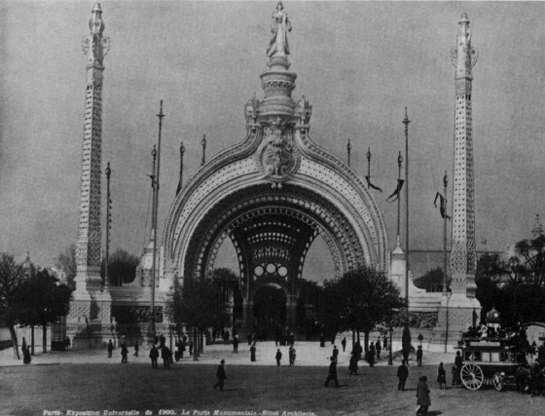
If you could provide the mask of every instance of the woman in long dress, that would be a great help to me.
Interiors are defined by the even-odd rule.
[[[267,52],[267,56],[271,57],[276,56],[284,56],[290,54],[287,36],[287,31],[291,31],[292,28],[287,15],[284,9],[282,2],[278,2],[276,9],[272,16],[273,21],[271,25],[271,30],[273,34]]]

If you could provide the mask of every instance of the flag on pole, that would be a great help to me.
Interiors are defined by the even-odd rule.
[[[400,179],[397,179],[398,182],[396,190],[385,200],[388,202],[393,202],[397,200],[399,198],[402,187],[404,183],[404,180]]]
[[[370,176],[365,176],[365,178],[367,182],[368,188],[372,188],[378,190],[379,192],[383,192],[382,188],[379,187],[371,183],[370,178]]]
[[[440,211],[442,218],[445,218],[450,219],[451,217],[447,215],[446,214],[446,198],[442,197],[444,196],[438,192],[437,193],[434,202],[434,206],[437,207],[437,198],[440,198]]]

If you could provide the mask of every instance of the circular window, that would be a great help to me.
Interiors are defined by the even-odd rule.
[[[254,274],[259,277],[263,275],[264,271],[264,270],[262,266],[258,266],[254,268]]]
[[[267,263],[266,269],[267,273],[272,274],[274,274],[276,271],[276,265],[269,263],[268,265]]]
[[[288,273],[288,269],[284,266],[281,266],[278,270],[278,274],[282,277],[286,277]]]

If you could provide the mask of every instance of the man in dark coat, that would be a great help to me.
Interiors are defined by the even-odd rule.
[[[381,347],[380,342],[380,336],[375,343],[376,347],[375,346],[376,350],[377,362],[380,358]]]
[[[277,366],[280,366],[280,362],[282,357],[282,353],[281,353],[280,349],[277,349],[277,352],[275,356],[276,362],[277,362]]]
[[[461,383],[460,375],[462,364],[463,366],[463,361],[461,356],[460,351],[457,351],[455,359],[455,361],[453,369],[453,379],[452,384],[453,386],[458,385]]]
[[[422,365],[423,351],[421,346],[418,346],[418,348],[416,352],[417,365],[420,366]]]
[[[336,360],[334,361],[338,361],[338,357],[339,351],[335,345],[334,346],[332,353],[332,357]]]
[[[294,347],[292,346],[290,346],[289,351],[289,364],[290,366],[294,365],[296,357],[296,351]]]
[[[111,339],[110,339],[107,347],[108,351],[108,358],[112,358],[112,355],[114,347]]]
[[[343,351],[344,352],[345,352],[346,346],[347,340],[346,342],[346,338],[345,336],[341,342],[342,347]]]
[[[171,360],[171,353],[169,349],[164,343],[161,349],[161,358],[163,359],[164,369],[169,369]]]
[[[250,358],[251,362],[255,362],[256,360],[256,345],[255,343],[251,346],[250,351]]]
[[[420,380],[417,387],[417,391],[416,395],[417,399],[417,403],[420,407],[415,414],[418,416],[427,416],[428,409],[431,405],[431,401],[429,395],[430,391],[427,382],[427,376],[423,376],[418,380]]]
[[[331,362],[329,368],[328,376],[325,382],[325,387],[328,387],[330,381],[333,380],[335,383],[335,387],[339,387],[339,385],[337,377],[337,369],[336,367],[337,363],[333,356],[330,358]]]
[[[138,341],[136,341],[134,347],[134,352],[133,356],[138,357],[139,348],[139,344]]]
[[[218,386],[220,391],[223,391],[224,384],[224,380],[227,379],[226,373],[225,372],[224,365],[225,361],[222,359],[219,366],[218,366],[216,374],[218,381],[217,383],[213,385],[213,388],[217,390]]]
[[[357,375],[358,366],[357,363],[358,363],[357,354],[355,351],[352,351],[349,363],[349,375]]]
[[[238,339],[238,335],[235,335],[233,338],[233,353],[238,353],[238,345],[239,343]]]
[[[407,366],[405,365],[405,361],[402,361],[401,365],[398,368],[397,372],[397,376],[399,380],[398,385],[398,391],[404,391],[406,381],[409,375],[409,371]]]
[[[320,347],[325,347],[325,337],[323,333],[320,336]]]
[[[162,333],[159,337],[159,340],[161,348],[165,345],[166,339]]]
[[[369,349],[367,353],[367,360],[369,364],[370,367],[374,367],[375,359],[375,348],[373,343],[371,343]]]
[[[121,363],[127,363],[128,349],[125,343],[122,343],[121,346],[121,351],[122,359]]]
[[[159,354],[159,353],[155,345],[152,345],[149,356],[151,360],[152,366],[152,368],[157,369],[158,367],[157,358],[158,360]]]

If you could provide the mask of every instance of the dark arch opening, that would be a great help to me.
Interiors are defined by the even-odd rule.
[[[284,290],[277,285],[271,284],[266,284],[258,288],[253,298],[253,306],[252,310],[253,320],[253,330],[258,340],[269,340],[274,339],[277,335],[285,330],[286,324],[286,312],[287,298]]]

